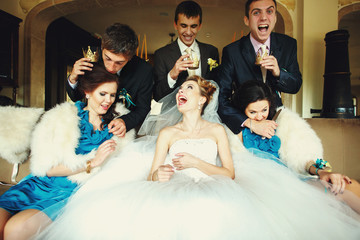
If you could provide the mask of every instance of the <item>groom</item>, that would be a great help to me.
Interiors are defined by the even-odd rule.
[[[119,82],[118,93],[121,92],[127,97],[127,107],[131,112],[113,120],[109,124],[109,132],[123,138],[127,132],[141,124],[150,110],[150,105],[152,96],[153,82],[153,71],[151,65],[134,55],[138,46],[138,39],[135,33],[129,26],[119,23],[115,23],[107,28],[102,40],[102,57],[103,63],[107,71],[119,75]],[[75,62],[74,66],[66,84],[67,92],[72,101],[77,101],[82,99],[83,97],[76,88],[78,76],[84,74],[84,70],[90,71],[93,66],[88,58],[82,58]]]

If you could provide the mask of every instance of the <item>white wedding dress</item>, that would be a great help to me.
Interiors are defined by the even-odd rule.
[[[232,148],[235,173],[235,180],[222,176],[208,176],[196,169],[187,169],[175,172],[170,181],[165,183],[147,181],[154,155],[156,140],[159,130],[166,126],[172,125],[181,120],[181,114],[176,110],[175,93],[164,98],[161,115],[152,116],[150,113],[139,132],[150,136],[138,138],[117,156],[110,159],[101,171],[84,184],[70,199],[62,214],[48,227],[34,238],[38,239],[91,240],[123,239],[128,240],[209,240],[264,239],[285,240],[322,239],[326,240],[360,239],[360,227],[359,216],[345,204],[338,200],[332,195],[299,179],[297,174],[271,160],[257,157],[246,151],[242,145],[239,149]],[[176,153],[187,152],[211,164],[220,165],[217,152],[217,144],[211,139],[183,139],[175,142],[170,148],[168,156],[165,162],[170,164]],[[220,122],[217,112],[218,89],[214,94],[213,99],[206,108],[203,118],[211,122]],[[238,140],[236,136],[229,134],[229,138],[234,137]]]
[[[165,183],[145,181],[150,170],[155,143],[154,139],[144,138],[135,142],[120,155],[109,162],[102,171],[90,180],[71,198],[62,215],[43,232],[36,239],[86,239],[167,240],[192,240],[277,239],[360,239],[360,224],[352,210],[331,196],[301,181],[288,169],[270,160],[258,158],[247,152],[238,153],[233,155],[236,168],[236,180],[221,176],[208,176],[196,169],[188,169],[175,172],[171,180]],[[211,164],[217,164],[217,144],[211,139],[184,139],[176,142],[170,148],[167,163],[179,152],[187,152]]]

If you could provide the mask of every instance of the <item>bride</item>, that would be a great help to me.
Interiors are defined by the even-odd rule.
[[[185,170],[180,172],[193,177],[196,175],[222,175],[234,179],[234,169],[227,136],[224,127],[216,123],[211,123],[201,118],[201,113],[210,100],[213,93],[216,89],[212,83],[205,81],[198,77],[194,77],[185,82],[180,88],[176,96],[177,104],[179,110],[183,115],[183,120],[175,125],[167,127],[161,130],[157,141],[155,154],[153,163],[149,177],[149,181],[156,180],[162,182],[169,181],[175,170]],[[215,158],[216,154],[217,149],[221,162],[221,167],[216,166]],[[173,162],[163,165],[168,151]],[[184,151],[189,151],[189,149],[182,149],[187,145],[191,146],[191,153],[178,151],[178,149]],[[205,143],[208,147],[207,151],[201,152],[199,151]]]
[[[231,154],[228,139],[224,127],[217,123],[217,94],[216,85],[196,76],[191,76],[182,84],[176,96],[177,108],[179,112],[171,111],[167,116],[147,117],[144,132],[156,135],[157,130],[165,123],[179,121],[176,125],[162,129],[155,144],[155,137],[141,137],[109,162],[101,171],[78,190],[55,222],[37,237],[37,239],[175,239],[193,240],[200,239],[334,239],[360,239],[360,224],[355,213],[348,207],[335,199],[309,187],[283,167],[252,155],[246,151]],[[210,101],[213,94],[215,99]]]

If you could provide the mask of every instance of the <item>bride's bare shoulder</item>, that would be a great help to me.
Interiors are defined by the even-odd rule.
[[[217,123],[209,122],[207,120],[207,128],[212,130],[215,131],[223,131],[224,129],[224,128],[221,124]]]
[[[177,125],[169,126],[164,128],[160,131],[160,135],[167,136],[171,136],[178,133],[181,129],[179,125],[180,124],[175,124]]]

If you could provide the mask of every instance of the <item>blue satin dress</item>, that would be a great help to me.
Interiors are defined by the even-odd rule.
[[[66,203],[68,199],[77,189],[78,185],[70,180],[66,177],[38,177],[31,174],[20,181],[18,184],[12,187],[0,197],[0,207],[6,210],[13,215],[21,211],[28,209],[36,209],[42,211],[53,220],[56,218],[60,211],[59,211]],[[74,104],[78,110],[78,115],[80,119],[79,125],[81,133],[78,146],[75,150],[76,154],[88,154],[91,150],[96,149],[105,141],[111,138],[112,134],[108,132],[107,126],[104,126],[104,130],[100,131],[99,130],[93,131],[93,127],[89,120],[89,116],[88,111],[84,110],[85,104],[79,101]]]
[[[279,156],[278,152],[280,148],[281,144],[281,141],[279,137],[275,135],[271,138],[270,139],[266,138],[263,139],[262,136],[255,134],[257,133],[252,133],[248,128],[244,128],[242,132],[244,146],[251,152],[257,156],[263,158],[272,160],[281,165],[286,167],[286,165],[279,160]]]

